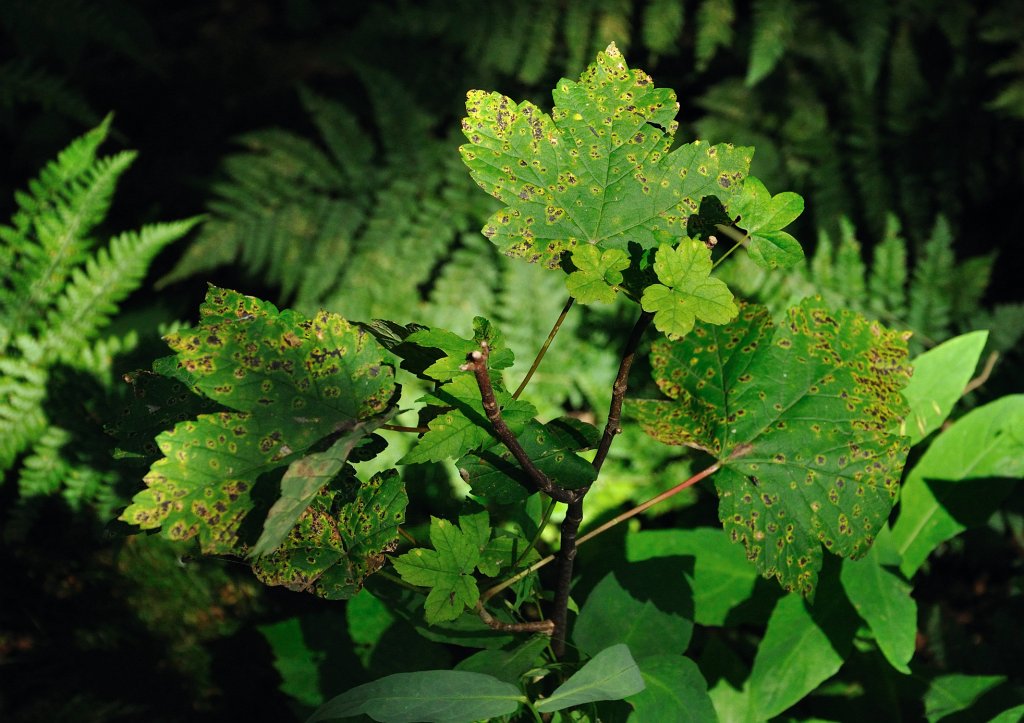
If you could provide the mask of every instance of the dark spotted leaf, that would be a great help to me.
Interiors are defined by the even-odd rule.
[[[357,423],[333,443],[329,449],[300,458],[291,463],[281,480],[281,495],[271,508],[263,525],[263,533],[248,552],[251,557],[264,555],[276,549],[289,533],[314,497],[320,493],[321,489],[339,475],[355,449],[367,440],[367,436],[389,419],[392,415],[380,415],[366,421]]]
[[[675,237],[687,236],[687,222],[705,196],[718,195],[725,203],[739,188],[749,166],[752,149],[696,141],[672,150],[678,105],[674,91],[655,87],[645,72],[629,69],[617,48],[612,43],[576,81],[561,79],[553,94],[555,104],[550,117],[528,101],[518,103],[497,93],[470,91],[462,130],[469,141],[460,151],[476,183],[507,206],[493,215],[482,231],[505,253],[559,268],[561,254],[587,242],[602,251],[613,248],[626,250],[629,241],[650,249],[658,244],[654,234],[658,229]]]
[[[632,412],[649,434],[666,443],[688,445],[705,450],[719,460],[721,468],[714,478],[720,499],[719,516],[732,540],[744,543],[748,557],[765,576],[775,576],[785,588],[812,595],[822,560],[822,545],[841,557],[862,558],[892,508],[909,446],[906,438],[892,432],[907,409],[899,391],[909,379],[905,337],[851,311],[832,312],[818,299],[810,299],[789,310],[787,320],[775,330],[764,307],[746,306],[735,321],[722,327],[700,324],[683,341],[655,343],[651,356],[655,379],[672,401],[645,400],[630,403]]]
[[[259,579],[267,585],[282,585],[292,590],[309,592],[328,599],[348,599],[359,591],[365,578],[380,568],[386,560],[385,554],[397,546],[398,528],[403,522],[408,499],[401,479],[396,471],[390,470],[362,484],[352,473],[327,485],[308,504],[280,546],[273,553],[253,560],[253,569]]]
[[[168,336],[178,364],[163,367],[213,400],[236,411],[201,415],[193,420],[180,422],[155,440],[164,457],[154,463],[144,481],[148,488],[138,494],[120,518],[146,529],[162,528],[163,535],[182,540],[198,535],[204,553],[243,553],[238,527],[255,505],[250,495],[260,477],[286,467],[318,445],[333,441],[331,436],[353,431],[361,422],[384,414],[396,392],[392,367],[386,362],[386,352],[365,332],[333,314],[321,312],[310,320],[292,311],[278,312],[270,303],[212,286],[201,309],[200,327]]]

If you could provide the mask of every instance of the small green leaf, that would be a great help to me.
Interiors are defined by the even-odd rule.
[[[578,301],[585,304],[598,301],[611,303],[615,298],[617,287],[623,280],[621,271],[629,267],[630,261],[626,252],[620,249],[608,249],[602,252],[596,246],[582,245],[574,249],[572,255],[572,263],[577,269],[568,276],[566,283],[569,292]]]
[[[910,594],[911,587],[902,576],[890,568],[890,564],[898,561],[889,535],[882,534],[876,541],[866,557],[857,561],[845,560],[842,565],[840,577],[847,596],[859,614],[869,626],[873,636],[883,654],[894,668],[904,674],[910,674],[908,664],[915,651],[917,627],[917,604]]]
[[[689,333],[697,319],[710,323],[723,324],[736,316],[738,309],[726,284],[718,279],[710,277],[712,266],[710,250],[700,241],[683,237],[675,249],[669,244],[662,244],[657,251],[654,268],[660,283],[648,287],[643,293],[641,304],[644,310],[655,313],[654,320],[655,326],[671,338],[679,338]]]
[[[364,715],[384,723],[411,723],[419,721],[445,723],[467,723],[510,715],[525,701],[518,687],[481,673],[455,670],[433,670],[391,675],[351,689],[325,703],[308,719],[308,723]]]
[[[802,247],[792,236],[782,230],[796,219],[804,209],[804,200],[797,193],[785,192],[772,196],[757,177],[749,176],[744,181],[743,191],[733,203],[729,210],[740,217],[737,224],[749,234],[748,251],[752,260],[759,266],[766,269],[787,268],[798,264],[804,257]]]
[[[473,608],[479,599],[479,592],[473,573],[481,559],[481,554],[491,534],[487,512],[461,516],[458,525],[431,516],[430,539],[434,549],[416,548],[394,560],[394,567],[404,581],[413,585],[432,588],[425,602],[426,620],[430,623],[455,620],[468,608]]]
[[[975,676],[959,674],[952,674],[935,678],[924,695],[925,717],[930,723],[935,723],[952,714],[967,710],[985,693],[995,688],[1006,680],[1006,676],[994,675]]]
[[[592,654],[618,643],[626,644],[636,658],[665,653],[683,654],[689,642],[693,626],[693,621],[682,613],[682,609],[690,605],[685,598],[689,592],[680,572],[675,580],[669,573],[653,583],[649,576],[631,575],[629,570],[608,573],[589,593],[573,628],[573,640],[583,653]]]
[[[1003,481],[990,478],[1024,478],[1024,395],[1009,395],[971,411],[936,438],[907,476],[901,491],[900,515],[893,527],[893,542],[902,559],[900,570],[910,578],[939,544],[967,528],[964,514],[971,510],[973,523],[981,524],[999,504],[1011,487]]]
[[[581,437],[578,428],[582,423],[568,418],[560,418],[543,425],[533,420],[529,421],[517,439],[537,468],[562,488],[575,489],[592,483],[596,478],[596,473],[591,463],[574,453],[597,443]],[[457,465],[463,478],[473,489],[474,493],[482,496],[495,503],[506,504],[523,500],[535,491],[531,482],[508,449],[499,442],[477,452],[473,452],[460,459]],[[589,430],[598,431],[591,425],[584,425]]]
[[[673,401],[642,400],[630,403],[629,412],[647,432],[664,443],[694,446],[713,454],[722,466],[713,479],[720,498],[719,517],[732,541],[744,543],[748,557],[765,576],[776,576],[784,588],[812,595],[822,556],[822,544],[834,554],[854,559],[863,556],[891,511],[908,448],[907,440],[891,432],[906,411],[899,389],[909,377],[904,336],[850,311],[830,311],[820,299],[809,299],[789,310],[787,321],[775,332],[765,308],[745,306],[738,320],[725,326],[699,325],[683,341],[655,343],[650,354],[656,382]]]
[[[591,702],[607,700],[620,700],[643,690],[645,683],[638,668],[625,644],[617,644],[601,651],[590,660],[562,685],[557,688],[549,697],[537,702],[535,709],[541,713],[548,713]]]
[[[463,372],[446,385],[420,399],[450,409],[442,412],[428,424],[428,431],[413,449],[400,460],[399,464],[409,464],[457,458],[475,449],[492,445],[496,440],[483,409],[481,393],[473,375]],[[524,426],[538,413],[531,403],[515,399],[508,392],[496,387],[495,395],[502,412],[503,419],[514,434],[520,433]]]
[[[639,659],[638,666],[646,686],[644,690],[630,696],[626,700],[635,708],[628,719],[634,723],[644,723],[648,721],[698,721],[713,722],[718,719],[707,690],[707,684],[696,663],[690,659],[679,655],[656,655]]]
[[[914,373],[903,393],[911,410],[900,427],[900,433],[909,436],[912,444],[916,444],[941,425],[946,419],[961,396],[973,373],[988,337],[988,331],[975,331],[949,340],[920,355],[913,360]]]
[[[723,626],[730,610],[751,596],[758,573],[750,564],[742,548],[730,542],[722,528],[697,528],[688,530],[653,530],[630,534],[626,539],[626,558],[632,563],[667,557],[693,557],[695,562],[690,586],[693,592],[693,618],[696,623],[711,626]]]
[[[487,342],[490,349],[488,361],[489,368],[494,371],[510,367],[514,362],[514,354],[506,347],[503,335],[490,321],[482,317],[475,317],[473,321],[474,334],[471,339],[464,339],[453,332],[444,329],[434,328],[417,331],[407,336],[405,341],[427,348],[434,348],[444,352],[445,356],[432,364],[423,372],[426,376],[442,382],[448,381],[460,374],[460,367],[465,364],[468,353],[480,350],[481,342]]]

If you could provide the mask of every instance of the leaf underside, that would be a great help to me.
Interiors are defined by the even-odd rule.
[[[765,308],[746,305],[735,322],[722,326],[699,324],[681,341],[655,343],[651,356],[655,380],[671,401],[643,400],[631,403],[632,413],[647,432],[664,443],[689,445],[709,452],[722,464],[714,479],[720,500],[719,517],[733,542],[743,542],[748,557],[765,577],[775,576],[784,587],[812,597],[822,560],[822,545],[837,555],[854,559],[864,555],[895,502],[900,476],[909,447],[907,439],[893,433],[907,408],[899,392],[910,376],[905,336],[849,311],[833,312],[817,297],[790,309],[787,320],[775,330]]]

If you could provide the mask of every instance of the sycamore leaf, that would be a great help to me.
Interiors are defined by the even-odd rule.
[[[803,197],[793,192],[785,192],[772,196],[757,177],[748,176],[744,182],[743,189],[729,209],[739,217],[738,225],[746,231],[750,237],[748,244],[748,252],[752,260],[760,267],[767,269],[792,267],[804,259],[804,254],[799,242],[788,233],[782,230],[796,219],[804,209]]]
[[[731,293],[725,283],[710,276],[712,265],[710,251],[701,241],[683,238],[675,249],[669,244],[662,244],[655,255],[654,270],[660,282],[646,288],[641,299],[641,304],[645,311],[654,312],[654,325],[672,339],[688,334],[698,318],[709,323],[722,324],[735,317],[738,312]]]
[[[244,553],[238,534],[241,523],[254,506],[251,494],[261,476],[286,467],[328,436],[346,432],[386,410],[396,390],[386,352],[365,332],[335,315],[321,312],[310,320],[292,311],[278,312],[271,304],[230,291],[210,286],[198,328],[173,334],[167,340],[177,352],[178,376],[215,401],[237,411],[202,415],[180,423],[156,438],[157,446],[164,457],[155,462],[144,480],[148,488],[137,494],[120,518],[147,529],[161,528],[166,537],[182,540],[197,536],[205,553]]]
[[[308,504],[280,546],[273,553],[253,560],[253,571],[266,585],[282,585],[292,590],[311,592],[326,599],[348,599],[360,591],[364,578],[379,569],[386,562],[385,554],[397,546],[398,528],[403,522],[408,499],[401,479],[396,470],[388,470],[363,483],[351,474],[326,486]]]
[[[591,303],[596,301],[607,302],[614,302],[617,286],[624,280],[621,271],[629,267],[630,263],[628,255],[622,249],[608,249],[602,252],[594,246],[585,245],[575,248],[572,254],[572,263],[578,269],[569,275],[566,284],[570,294],[582,303]]]
[[[417,331],[406,337],[406,341],[414,343],[422,347],[434,348],[444,352],[445,356],[432,364],[423,373],[428,377],[443,382],[448,381],[460,373],[460,367],[466,363],[466,358],[469,353],[479,350],[481,342],[487,342],[490,348],[488,363],[490,370],[494,371],[510,367],[514,362],[514,355],[505,345],[504,337],[490,321],[482,317],[475,317],[473,321],[474,334],[471,339],[463,339],[453,332],[438,328],[433,328]]]
[[[363,443],[372,432],[387,421],[393,415],[387,414],[357,423],[325,451],[308,455],[291,463],[281,480],[281,496],[271,508],[264,523],[263,530],[258,540],[248,552],[252,558],[274,551],[289,533],[314,497],[341,472],[354,450]]]
[[[405,582],[414,585],[431,588],[425,603],[426,620],[430,623],[455,620],[468,608],[473,608],[479,599],[479,591],[473,573],[481,559],[481,554],[487,544],[491,532],[487,512],[460,516],[458,526],[447,520],[431,517],[430,539],[434,549],[416,548],[394,560],[394,567]]]
[[[410,464],[458,458],[474,449],[492,444],[496,440],[491,431],[491,426],[484,413],[480,391],[475,379],[471,374],[463,372],[460,376],[419,400],[447,408],[428,423],[428,430],[415,447],[400,460],[399,464]],[[514,434],[522,431],[524,425],[538,413],[531,403],[514,399],[510,393],[495,386],[495,395],[505,421]]]
[[[565,489],[575,489],[592,483],[597,478],[593,464],[574,453],[596,447],[601,433],[593,426],[569,417],[563,417],[543,425],[535,421],[529,421],[517,439],[537,468],[556,484]],[[505,504],[524,500],[536,490],[511,453],[502,443],[498,442],[482,450],[465,455],[457,464],[461,475],[475,493],[495,503]]]
[[[650,249],[658,244],[655,231],[669,232],[674,238],[686,235],[688,217],[697,211],[702,197],[716,195],[727,205],[748,170],[752,149],[696,141],[673,149],[678,103],[673,90],[656,88],[645,72],[630,69],[613,43],[590,65],[577,82],[561,79],[553,94],[555,104],[550,117],[528,101],[518,103],[497,93],[470,91],[462,130],[470,142],[459,150],[476,183],[507,206],[492,215],[482,232],[506,254],[544,263],[548,268],[559,268],[561,253],[586,243],[602,251],[613,248],[626,250],[629,241]]]
[[[863,556],[892,508],[909,445],[906,439],[892,432],[907,409],[899,391],[911,374],[906,359],[906,337],[850,311],[833,312],[817,297],[789,310],[787,321],[775,330],[766,308],[746,306],[737,320],[725,326],[700,324],[683,341],[655,343],[651,357],[655,380],[672,401],[644,400],[631,403],[631,411],[648,433],[667,444],[685,444],[705,450],[719,460],[721,468],[714,478],[720,500],[719,517],[732,541],[744,543],[748,557],[765,576],[775,576],[784,588],[812,596],[822,560],[822,545],[837,555],[855,559]]]

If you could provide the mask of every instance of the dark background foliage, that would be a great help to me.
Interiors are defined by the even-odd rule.
[[[755,172],[773,190],[796,190],[809,207],[795,233],[812,255],[819,230],[836,237],[848,219],[866,259],[885,233],[889,216],[899,219],[913,265],[927,261],[937,217],[948,223],[949,249],[962,266],[940,265],[931,286],[952,299],[929,343],[969,328],[992,328],[1001,360],[982,400],[1019,386],[1019,339],[1024,320],[1019,281],[1024,256],[1018,238],[1024,219],[1024,10],[1014,1],[724,2],[713,0],[525,0],[516,4],[455,1],[345,3],[244,0],[166,3],[153,0],[10,0],[0,5],[0,210],[9,217],[14,191],[71,140],[114,111],[113,148],[139,148],[141,157],[120,186],[108,224],[113,230],[209,211],[209,229],[176,246],[160,256],[143,291],[130,299],[122,325],[149,332],[135,353],[118,361],[120,372],[144,366],[161,352],[157,324],[190,319],[208,281],[285,302],[341,303],[329,280],[304,297],[296,268],[311,260],[337,269],[356,252],[315,243],[296,261],[238,247],[232,211],[216,203],[238,178],[229,159],[258,153],[267,137],[238,144],[237,137],[271,127],[308,141],[323,157],[331,143],[306,97],[324,98],[343,107],[361,130],[373,181],[310,182],[308,197],[351,202],[360,220],[357,238],[373,240],[374,209],[399,199],[413,226],[432,213],[428,267],[409,298],[440,320],[462,286],[494,277],[480,297],[484,310],[514,304],[520,281],[471,236],[488,206],[469,185],[436,169],[454,158],[465,90],[486,87],[548,107],[548,89],[562,76],[576,76],[595,52],[614,39],[630,60],[680,95],[680,136],[756,145]],[[7,720],[185,720],[224,715],[284,719],[291,715],[267,641],[254,626],[323,609],[301,596],[258,586],[243,567],[229,561],[196,562],[150,537],[123,538],[120,530],[52,499],[20,501],[15,484],[0,487],[0,667],[0,716]],[[1010,655],[1021,634],[1001,632],[1003,621],[1021,620],[1021,503],[1008,503],[1002,526],[981,527],[953,543],[918,588],[925,612],[922,658],[941,669],[953,658],[970,659],[975,673]],[[94,409],[117,409],[120,394],[54,375],[50,398],[90,399]],[[616,311],[596,311],[573,333],[599,347],[620,321]],[[351,671],[347,630],[323,656]],[[364,678],[417,665],[401,658],[384,663],[358,667]],[[873,308],[866,290],[839,286],[834,292],[857,307]],[[583,385],[556,403],[586,407],[592,399]],[[713,519],[699,504],[674,519]],[[412,631],[386,644],[415,651]],[[390,311],[372,299],[358,302],[368,315]],[[486,262],[492,270],[460,276],[460,269]],[[914,325],[913,313],[892,311],[896,322]],[[219,242],[222,258],[201,260]],[[835,274],[850,272],[837,259]]]

